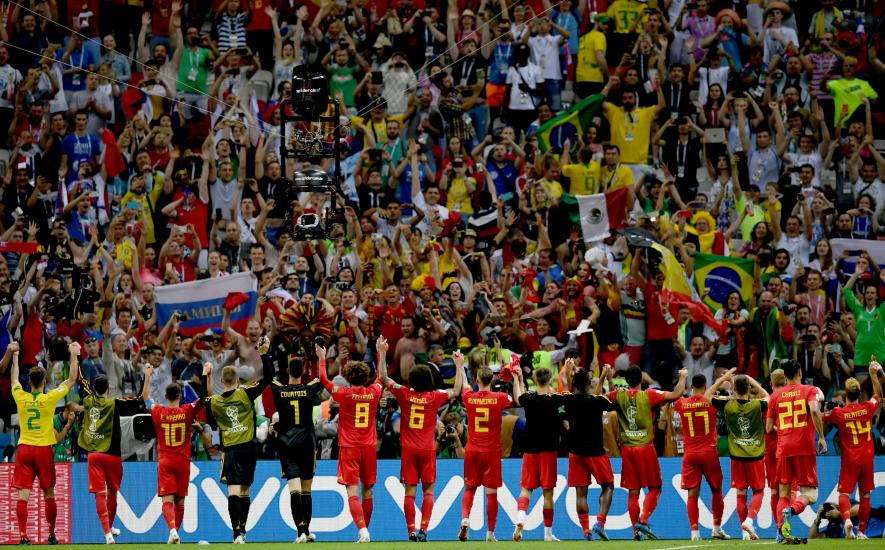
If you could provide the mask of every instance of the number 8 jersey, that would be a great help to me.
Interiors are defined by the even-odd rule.
[[[816,430],[812,416],[812,408],[824,399],[821,390],[814,386],[795,384],[790,384],[781,388],[772,394],[769,400],[769,413],[774,422],[774,426],[777,431],[777,458],[808,455],[816,455],[815,434]]]
[[[332,398],[340,404],[338,437],[339,447],[356,447],[377,446],[377,436],[375,421],[379,400],[382,394],[382,386],[376,382],[366,387],[343,387],[335,386],[331,394]]]

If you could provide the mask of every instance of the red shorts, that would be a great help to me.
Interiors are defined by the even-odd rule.
[[[471,450],[469,443],[465,452],[464,465],[464,479],[465,485],[475,488],[481,486],[488,488],[497,488],[502,486],[502,467],[500,451],[494,450]]]
[[[777,482],[782,485],[786,484],[795,487],[818,487],[818,480],[816,466],[816,455],[804,455],[800,456],[781,457],[777,460]]]
[[[761,459],[750,461],[745,461],[731,460],[731,488],[742,489],[752,488],[754,492],[758,492],[764,489],[765,485],[765,460]]]
[[[853,493],[856,485],[858,486],[860,494],[871,492],[874,488],[874,465],[873,460],[858,462],[846,461],[844,456],[841,463],[838,491],[841,493]]]
[[[764,457],[765,470],[768,486],[771,490],[777,492],[779,485],[777,481],[777,466],[776,449],[766,449]]]
[[[13,488],[31,490],[35,477],[39,479],[39,487],[44,490],[54,488],[56,481],[56,477],[53,448],[49,446],[36,446],[21,444],[18,448],[16,456],[13,481]]]
[[[705,477],[711,489],[722,489],[723,476],[716,448],[710,448],[706,450],[696,452],[694,451],[685,453],[682,460],[682,474],[681,489],[687,489],[700,487],[703,478]]]
[[[522,465],[520,487],[526,489],[533,490],[539,487],[546,490],[551,490],[556,486],[557,476],[557,455],[556,451],[547,451],[538,453],[524,453]]]
[[[375,446],[366,446],[364,447],[342,447],[339,452],[338,467],[338,483],[342,485],[351,486],[357,485],[361,483],[365,486],[375,486],[377,475],[377,460]]]
[[[423,450],[411,447],[402,447],[401,470],[401,475],[400,482],[406,485],[417,485],[419,482],[426,486],[435,483],[436,477],[436,454],[434,450]]]
[[[103,453],[94,452],[87,455],[89,492],[93,493],[106,491],[114,493],[119,491],[123,474],[121,457]]]
[[[187,496],[189,487],[190,467],[190,462],[188,458],[180,455],[168,455],[160,458],[158,462],[158,496],[163,496],[172,495],[183,498]]]
[[[662,487],[662,479],[660,465],[654,446],[650,444],[642,446],[627,446],[621,447],[622,460],[621,487],[628,490],[636,490],[645,487]]]
[[[586,456],[573,454],[569,453],[569,460],[568,483],[569,487],[588,487],[591,483],[591,476],[600,485],[609,484],[613,484],[613,474],[609,457],[606,453],[599,456]]]

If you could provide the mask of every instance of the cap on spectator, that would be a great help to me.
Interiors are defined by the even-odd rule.
[[[381,48],[393,46],[386,34],[381,33],[377,38],[374,44],[373,43],[373,48]]]
[[[727,16],[731,18],[734,27],[742,27],[742,21],[740,17],[734,10],[728,9],[722,9],[716,16],[715,21],[717,28],[722,19]]]
[[[458,341],[458,347],[461,348],[468,348],[472,347],[472,343],[470,339],[466,337],[461,337]]]
[[[388,105],[387,104],[387,100],[383,98],[379,98],[376,102],[375,106],[372,108],[375,110],[386,110]]]
[[[769,3],[764,9],[764,16],[766,16],[773,10],[777,10],[781,12],[785,18],[789,16],[792,12],[790,6],[782,2],[776,1]]]
[[[477,234],[475,230],[471,228],[469,228],[464,231],[462,239],[463,238],[471,237],[476,239],[477,235]]]
[[[556,337],[550,336],[545,336],[541,341],[541,346],[553,345],[558,348],[564,345],[555,338]]]
[[[595,18],[594,16],[594,21],[598,23],[608,23],[611,21],[611,17],[610,17],[604,13],[599,13],[601,14],[596,14]]]
[[[399,50],[394,50],[391,54],[390,58],[391,60],[396,57],[400,57],[403,61],[407,61],[407,57],[405,53]]]
[[[476,17],[475,14],[472,10],[468,9],[466,9],[461,12],[459,19],[466,17],[470,17],[474,18],[475,21]]]

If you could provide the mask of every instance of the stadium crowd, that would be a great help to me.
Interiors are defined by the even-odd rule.
[[[183,403],[224,390],[221,367],[235,365],[244,384],[263,377],[258,337],[268,335],[284,358],[299,353],[308,359],[305,381],[317,375],[312,339],[321,335],[329,347],[328,375],[335,378],[350,359],[374,362],[378,337],[388,339],[386,376],[403,382],[417,365],[429,366],[436,388],[451,387],[456,374],[451,352],[463,349],[471,382],[479,369],[519,363],[529,387],[532,370],[545,366],[554,373],[554,389],[567,392],[576,368],[600,378],[603,365],[643,367],[645,385],[668,391],[676,386],[681,368],[712,383],[733,367],[769,386],[769,375],[783,359],[800,363],[806,383],[819,387],[829,407],[844,403],[846,381],[853,379],[871,397],[870,363],[885,358],[885,245],[885,159],[879,149],[885,113],[876,99],[885,64],[879,57],[881,1],[764,2],[599,0],[330,2],[299,4],[253,0],[128,2],[9,0],[0,13],[0,114],[3,199],[0,203],[0,297],[4,353],[0,366],[0,419],[10,435],[18,424],[9,369],[14,351],[20,351],[23,377],[34,365],[46,368],[49,390],[69,379],[68,342],[81,343],[79,387],[106,376],[112,398],[140,395],[147,364],[155,400],[172,381],[183,384]],[[155,292],[161,286],[216,278],[251,272],[257,281],[258,306],[241,333],[232,328],[229,316],[203,333],[188,333],[185,312],[159,325]],[[292,70],[305,64],[326,75],[341,119],[321,129],[340,144],[340,159],[280,159],[281,117],[292,91]],[[689,303],[669,298],[662,253],[650,244],[661,244],[696,283],[696,254],[749,261],[749,269],[704,317]],[[286,179],[297,169],[332,171],[339,160],[346,225],[343,236],[304,236],[297,227],[300,214],[328,215],[329,194],[292,192]],[[601,240],[585,241],[579,197],[624,190],[620,228]],[[438,413],[438,457],[463,457],[467,438],[465,405],[454,394]],[[77,441],[83,413],[76,390],[58,404],[56,460],[83,460]],[[399,458],[401,416],[396,398],[385,390],[376,420],[379,458]],[[682,423],[670,404],[658,410],[655,446],[662,457],[682,454]],[[318,458],[337,458],[337,403],[326,400],[316,414]],[[522,456],[525,421],[515,408],[503,418],[502,455]],[[218,434],[197,425],[196,457],[218,457]],[[259,410],[258,441],[265,442],[273,409],[269,388]],[[604,448],[618,457],[616,417],[610,412]],[[126,455],[153,456],[134,433],[126,437]],[[872,429],[877,454],[885,447],[881,414]],[[696,284],[696,302],[711,298],[712,286]],[[721,454],[727,454],[725,424],[720,413]],[[503,376],[494,383],[510,391],[512,381]],[[622,375],[607,383],[626,388]],[[260,456],[275,456],[268,443]]]

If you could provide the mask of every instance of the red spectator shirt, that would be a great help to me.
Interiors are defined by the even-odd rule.
[[[209,203],[201,200],[198,193],[191,205],[187,205],[186,200],[177,207],[174,219],[170,218],[170,222],[176,225],[185,226],[191,223],[194,227],[203,249],[209,249],[209,239],[207,227],[209,222]],[[185,245],[193,251],[194,245],[193,238],[189,232],[186,232],[184,238]],[[183,192],[180,191],[175,193],[172,201],[184,198]]]
[[[468,417],[468,446],[471,451],[496,452],[500,454],[501,448],[501,436],[502,414],[503,410],[510,407],[512,403],[510,395],[501,392],[481,391],[474,391],[470,389],[465,389],[462,394]]]
[[[850,404],[833,409],[827,416],[827,421],[838,427],[843,462],[860,464],[872,462],[874,455],[874,446],[872,432],[873,419],[879,406],[880,400],[875,396],[866,402]]]
[[[150,409],[155,428],[158,445],[158,455],[161,462],[164,457],[179,456],[189,459],[191,458],[191,444],[192,426],[196,415],[201,405],[201,400],[177,407],[171,407],[155,404]]]
[[[661,307],[662,302],[660,291],[653,282],[647,282],[643,290],[646,303],[647,334],[646,337],[647,341],[672,339],[677,337],[679,325],[676,321],[678,318],[678,305],[671,303],[667,304],[671,316],[674,321],[668,324]]]
[[[697,395],[678,399],[673,408],[680,414],[682,420],[685,454],[702,452],[712,449],[716,449],[717,443],[716,421],[717,410],[704,396]]]
[[[338,438],[340,447],[375,447],[377,443],[377,435],[375,421],[378,405],[382,392],[382,386],[376,382],[367,387],[338,387],[325,378],[322,382],[333,398],[340,405]],[[325,366],[321,364],[319,369],[324,370]]]
[[[810,408],[811,404],[822,401],[821,391],[817,387],[799,384],[788,384],[772,394],[769,400],[769,409],[774,421],[774,427],[778,431],[777,454],[778,458],[795,456],[816,455],[815,428]]]
[[[411,388],[397,384],[393,384],[390,389],[401,409],[400,428],[401,447],[409,447],[414,449],[431,451],[435,450],[435,437],[437,422],[437,411],[448,399],[448,392],[444,390],[436,390],[420,393]]]

